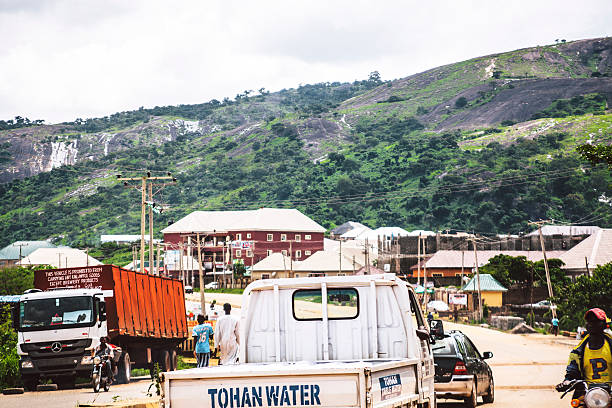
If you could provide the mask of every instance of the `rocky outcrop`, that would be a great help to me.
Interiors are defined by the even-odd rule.
[[[83,133],[75,131],[70,125],[45,125],[0,132],[0,144],[6,153],[7,159],[0,164],[0,182],[4,183],[16,179],[30,177],[42,172],[47,172],[64,165],[74,165],[87,160],[97,160],[113,153],[143,146],[159,146],[174,140],[181,135],[190,134],[200,134],[211,129],[211,125],[201,125],[199,121],[175,120],[167,120],[163,118],[153,118],[148,122],[116,132]]]

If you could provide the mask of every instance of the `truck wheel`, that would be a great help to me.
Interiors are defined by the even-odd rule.
[[[67,378],[60,378],[56,380],[55,381],[59,389],[73,389],[75,386],[76,378],[74,377],[69,377]]]
[[[58,388],[56,384],[42,384],[37,386],[37,391],[56,391]]]
[[[170,352],[170,358],[171,366],[170,370],[173,371],[177,370],[178,358],[177,350],[176,349],[172,349]]]
[[[170,353],[166,350],[161,350],[158,355],[158,360],[160,372],[164,372],[171,371],[171,364]]]
[[[492,375],[490,378],[490,383],[488,391],[483,397],[483,402],[486,403],[493,403],[494,401],[494,381]]]
[[[472,385],[471,395],[468,397],[464,399],[464,407],[469,408],[476,408],[477,404],[477,398],[476,385],[475,380]]]
[[[36,391],[39,381],[38,377],[26,377],[28,378],[23,378],[22,380],[24,384],[24,388],[28,391]]]
[[[126,384],[130,382],[131,378],[131,363],[129,355],[126,350],[121,356],[119,360],[118,366],[118,370],[117,379],[119,384]]]

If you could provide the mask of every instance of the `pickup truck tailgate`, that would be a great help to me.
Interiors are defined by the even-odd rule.
[[[361,361],[341,362],[255,363],[168,372],[163,374],[164,408],[193,408],[194,404],[204,408],[241,408],[318,407],[334,408],[362,407],[382,401],[391,403],[404,399],[413,400],[418,397],[415,375],[415,366],[406,360],[399,359],[382,363]],[[376,391],[377,395],[370,397],[370,403],[367,402],[369,390]],[[384,379],[380,380],[372,371],[379,371]]]

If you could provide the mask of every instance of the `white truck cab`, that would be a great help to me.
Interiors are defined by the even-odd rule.
[[[251,283],[244,291],[240,324],[241,340],[239,366],[220,366],[163,373],[165,408],[190,407],[195,400],[207,408],[275,407],[290,406],[355,407],[435,406],[433,359],[429,342],[429,333],[412,289],[393,274],[359,276],[262,280]]]
[[[104,310],[104,293],[98,289],[64,289],[48,291],[35,291],[21,295],[14,322],[18,335],[17,351],[20,357],[20,370],[24,384],[29,389],[35,389],[39,378],[54,378],[59,383],[73,384],[76,375],[89,376],[93,365],[92,352],[100,343],[100,337],[107,335],[107,327]]]

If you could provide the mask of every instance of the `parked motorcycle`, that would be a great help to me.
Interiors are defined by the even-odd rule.
[[[610,406],[612,402],[612,396],[611,383],[591,383],[581,380],[573,380],[560,398],[563,399],[569,392],[582,389],[584,390],[584,394],[578,397],[572,399],[570,405],[574,408],[582,407],[591,408],[606,408]]]
[[[94,358],[94,363],[92,375],[92,386],[95,393],[99,393],[101,386],[106,392],[109,391],[111,380],[107,375],[108,371],[107,365],[111,364],[109,355],[96,355]]]

